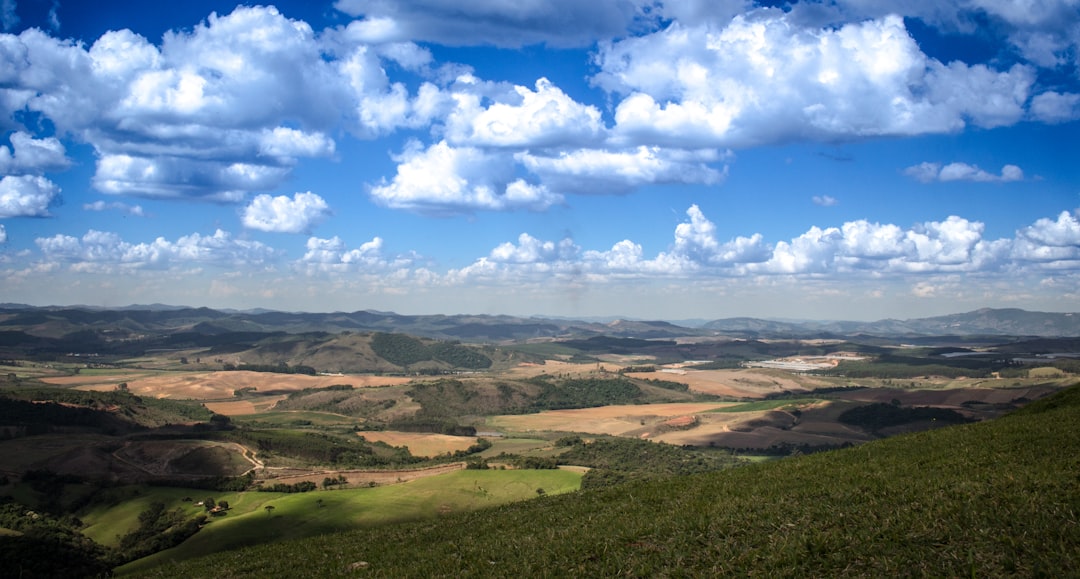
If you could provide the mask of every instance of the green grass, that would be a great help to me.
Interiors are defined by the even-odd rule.
[[[552,441],[538,438],[496,437],[486,438],[493,444],[490,448],[480,453],[479,456],[485,458],[493,458],[503,453],[510,454],[532,454],[539,449],[547,448],[552,446]]]
[[[516,577],[595,576],[754,576],[817,577],[854,576],[1080,576],[1080,387],[1075,387],[1001,419],[896,437],[845,450],[778,460],[715,473],[637,483],[450,516],[443,520],[395,525],[231,552],[157,569],[158,577],[295,577],[320,577],[362,574],[381,577],[498,576]]]
[[[229,501],[231,509],[228,515],[215,518],[200,532],[178,547],[153,555],[120,568],[121,573],[147,570],[157,566],[247,546],[302,538],[364,527],[375,527],[403,521],[430,519],[537,497],[539,488],[552,495],[575,491],[580,485],[581,473],[564,470],[466,470],[389,486],[291,494],[251,492],[239,493],[209,493],[205,491],[184,491],[198,500],[208,496]],[[123,505],[125,520],[144,509]],[[274,506],[273,512],[267,513],[265,506]]]
[[[759,411],[779,409],[793,408],[818,402],[822,399],[814,398],[794,398],[792,399],[770,400],[753,401],[716,409],[709,412],[727,413]]]
[[[116,546],[119,542],[119,537],[138,527],[138,515],[149,507],[152,502],[163,502],[169,510],[178,507],[190,509],[193,516],[202,510],[195,507],[194,502],[200,501],[209,496],[225,499],[225,493],[216,493],[212,491],[163,487],[129,486],[104,490],[97,499],[98,503],[77,514],[85,525],[82,532],[96,542],[108,546]],[[194,501],[185,503],[180,500],[185,497],[190,497]]]
[[[232,421],[237,424],[252,424],[260,426],[283,427],[309,426],[314,427],[350,426],[362,424],[363,420],[335,413],[315,411],[274,411],[262,413],[232,417]]]

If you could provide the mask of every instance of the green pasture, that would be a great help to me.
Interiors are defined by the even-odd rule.
[[[495,437],[488,437],[487,439],[493,444],[490,448],[477,455],[484,458],[492,458],[504,453],[509,454],[534,454],[536,450],[552,446],[552,442],[548,440],[537,438]]]
[[[273,411],[232,417],[232,422],[242,425],[254,425],[274,427],[295,427],[299,426],[324,427],[352,426],[362,424],[364,420],[357,418],[335,413],[315,411],[301,411]]]
[[[231,501],[236,493],[217,493],[213,491],[167,487],[137,486],[126,486],[103,490],[96,499],[95,504],[77,514],[86,526],[82,530],[83,534],[103,545],[114,546],[119,545],[119,538],[138,527],[138,516],[153,503],[158,502],[164,503],[167,509],[183,508],[194,516],[205,510],[195,504],[209,497]],[[188,502],[181,501],[185,497],[193,499]]]
[[[564,470],[464,470],[401,484],[377,487],[289,494],[256,492],[220,493],[182,489],[150,489],[148,494],[160,496],[172,508],[182,496],[190,496],[197,501],[207,496],[228,501],[231,509],[226,516],[212,518],[207,526],[180,546],[125,565],[117,570],[119,574],[143,571],[161,565],[248,546],[302,538],[334,532],[404,521],[432,518],[539,497],[538,489],[543,489],[546,496],[578,490],[582,473]],[[149,505],[151,499],[136,506],[120,505],[109,511],[98,513],[87,533],[91,537],[113,535],[119,530],[134,528],[139,512]],[[191,506],[193,515],[200,512]]]

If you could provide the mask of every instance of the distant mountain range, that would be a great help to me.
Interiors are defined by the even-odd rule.
[[[1017,309],[982,309],[966,313],[907,320],[886,319],[874,322],[816,321],[781,321],[743,317],[712,320],[694,328],[661,321],[614,320],[609,322],[551,318],[492,315],[405,315],[367,310],[354,312],[308,313],[259,310],[241,311],[155,305],[105,309],[80,306],[64,307],[36,307],[19,304],[0,304],[0,331],[21,331],[33,335],[57,338],[88,330],[130,334],[190,332],[213,335],[241,332],[395,332],[439,339],[477,342],[586,337],[601,335],[645,339],[669,339],[683,337],[726,336],[736,338],[835,338],[860,335],[894,338],[913,337],[983,335],[987,336],[1080,337],[1080,314],[1033,312]]]
[[[985,308],[970,312],[907,320],[887,319],[871,322],[848,322],[842,321],[820,322],[783,322],[749,318],[733,318],[711,321],[701,327],[718,333],[753,335],[759,337],[798,337],[835,335],[840,336],[868,335],[885,337],[973,335],[1006,336],[1069,337],[1080,336],[1080,314],[1035,312],[1018,309],[995,309]]]

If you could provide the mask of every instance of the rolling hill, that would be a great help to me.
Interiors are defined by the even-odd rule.
[[[487,343],[536,339],[562,339],[604,336],[645,339],[666,339],[720,335],[756,338],[806,338],[862,335],[892,337],[983,335],[989,336],[1080,337],[1080,314],[1033,312],[1017,309],[984,309],[952,315],[906,320],[889,319],[870,322],[834,321],[781,321],[742,317],[714,320],[697,327],[686,327],[667,322],[618,319],[610,322],[498,315],[406,315],[368,310],[324,313],[259,311],[244,312],[162,306],[133,307],[121,309],[100,309],[84,307],[32,307],[8,303],[0,306],[0,333],[20,332],[35,338],[88,338],[90,331],[114,341],[137,341],[152,336],[186,333],[217,335],[229,333],[253,333],[368,332],[403,333],[432,339]]]
[[[627,484],[427,521],[331,535],[229,552],[152,570],[148,577],[259,577],[368,575],[381,577],[420,576],[897,576],[1076,576],[1080,571],[1080,467],[1080,386],[1075,386],[1000,419],[892,438],[844,450],[798,457],[714,473]]]

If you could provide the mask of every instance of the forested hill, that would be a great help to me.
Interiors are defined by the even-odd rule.
[[[498,315],[408,315],[364,310],[352,312],[314,313],[263,311],[238,312],[198,308],[152,306],[118,309],[101,309],[85,307],[35,307],[6,304],[0,305],[0,333],[22,332],[34,338],[76,338],[87,335],[79,332],[108,332],[113,339],[135,338],[149,334],[197,333],[202,335],[329,332],[372,332],[401,333],[434,339],[473,342],[516,341],[539,338],[586,338],[597,336],[656,340],[692,336],[725,336],[749,338],[806,338],[863,335],[893,337],[982,335],[987,336],[1080,337],[1080,314],[1033,312],[1017,309],[982,309],[962,314],[905,320],[888,319],[871,322],[830,321],[779,321],[744,317],[713,320],[699,327],[686,327],[662,321],[637,321],[621,319],[608,322]]]
[[[896,437],[844,450],[790,458],[721,472],[632,483],[427,521],[247,549],[161,567],[153,577],[256,577],[372,575],[381,577],[462,576],[829,576],[1080,576],[1080,429],[1080,387],[1075,386],[1000,419]]]
[[[704,332],[663,322],[640,322],[619,320],[609,323],[493,315],[401,315],[396,313],[367,311],[323,313],[259,312],[227,312],[204,308],[173,308],[153,309],[38,308],[8,304],[0,307],[0,332],[20,331],[35,337],[60,338],[82,332],[108,332],[116,339],[152,334],[195,333],[206,335],[271,333],[348,332],[373,332],[400,333],[435,339],[485,342],[560,337],[585,337],[601,335],[628,336],[645,339],[697,335]]]

